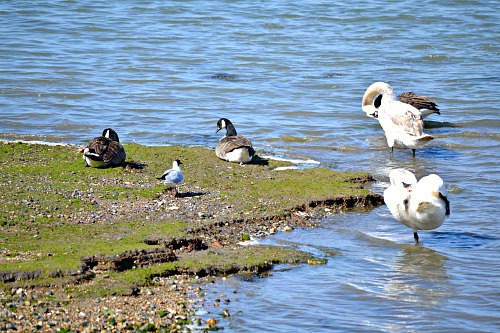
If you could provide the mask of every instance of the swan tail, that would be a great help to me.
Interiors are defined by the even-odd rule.
[[[434,139],[434,137],[430,135],[426,134],[424,134],[420,136],[416,139],[419,143],[425,143],[430,141]]]

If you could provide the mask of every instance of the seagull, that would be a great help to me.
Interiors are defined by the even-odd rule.
[[[443,181],[438,175],[433,174],[423,177],[417,182],[415,175],[411,172],[403,169],[393,169],[389,174],[391,185],[384,192],[384,200],[394,218],[406,226],[413,230],[415,242],[419,244],[418,230],[432,230],[441,226],[446,218],[450,215],[450,204],[447,198],[448,194]]]
[[[376,82],[369,86],[364,95],[362,105],[363,111],[373,117],[378,119],[385,133],[388,145],[391,149],[391,154],[395,145],[411,148],[414,158],[416,149],[424,146],[434,138],[430,135],[423,133],[423,122],[421,112],[416,108],[406,103],[399,101],[390,85],[384,82]],[[382,94],[381,105],[377,108],[372,104],[366,105],[365,100],[372,100],[378,94]]]
[[[177,185],[183,182],[184,178],[183,174],[180,168],[180,164],[182,164],[181,160],[176,159],[173,163],[172,168],[164,172],[162,176],[161,177],[157,177],[157,179],[162,180],[162,183],[166,185],[169,191],[173,189],[175,190],[175,194],[172,196],[176,197],[177,195]]]
[[[216,133],[220,130],[224,128],[226,129],[226,135],[219,140],[215,150],[216,156],[229,162],[236,162],[242,164],[250,162],[255,154],[255,150],[253,149],[251,141],[246,137],[238,135],[234,126],[228,118],[220,118],[217,123],[217,129]]]
[[[418,109],[421,113],[423,119],[430,115],[434,113],[440,115],[440,111],[436,104],[433,100],[426,96],[422,96],[412,92],[406,92],[397,96],[400,101],[404,103],[408,104]],[[380,94],[373,100],[373,105],[376,109],[380,107],[382,99],[382,95]],[[371,105],[372,103],[367,99],[363,99],[363,111],[367,105]],[[366,115],[371,116],[370,113]]]
[[[117,166],[122,164],[126,158],[126,154],[124,148],[119,142],[118,134],[112,128],[107,128],[103,130],[102,136],[94,138],[83,150],[83,158],[85,162],[85,166],[100,168],[111,166]]]

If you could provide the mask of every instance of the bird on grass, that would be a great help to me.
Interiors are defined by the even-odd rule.
[[[432,230],[441,226],[446,218],[450,215],[450,205],[446,188],[442,179],[437,174],[431,174],[422,178],[417,182],[415,175],[411,172],[403,169],[393,169],[389,174],[391,185],[384,192],[384,201],[395,219],[413,230],[415,242],[419,243],[418,230]]]
[[[83,157],[86,167],[90,166],[91,167],[102,168],[121,165],[126,160],[126,154],[122,145],[120,144],[118,135],[112,128],[107,128],[103,130],[102,136],[93,139],[83,150]]]
[[[423,133],[423,122],[421,112],[416,108],[408,104],[399,101],[394,91],[390,85],[384,82],[376,82],[369,86],[364,95],[362,104],[363,110],[378,119],[385,133],[388,146],[391,148],[391,154],[392,156],[394,145],[412,149],[413,157],[415,157],[416,149],[426,145],[434,138],[430,135]],[[380,93],[383,96],[379,107],[377,108],[373,105],[365,105],[365,100],[371,100]]]
[[[167,185],[168,190],[173,197],[177,197],[178,193],[177,188],[178,185],[183,182],[184,178],[182,171],[180,167],[182,163],[180,160],[176,159],[173,163],[172,168],[166,171],[159,177],[157,179],[161,180],[163,184]],[[173,196],[172,192],[174,193]]]
[[[215,150],[216,156],[228,162],[236,162],[242,164],[250,162],[255,154],[255,151],[250,140],[244,136],[238,135],[234,126],[228,118],[220,118],[217,123],[217,129],[216,133],[225,128],[226,132],[225,136],[220,139]]]

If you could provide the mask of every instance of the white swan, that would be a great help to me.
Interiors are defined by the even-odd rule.
[[[124,148],[119,142],[118,134],[112,128],[108,128],[103,130],[102,136],[94,138],[83,150],[83,158],[85,162],[85,166],[89,166],[93,167],[102,168],[110,166],[117,166],[122,164],[126,158],[126,154]]]
[[[423,119],[434,113],[440,115],[440,111],[435,101],[426,96],[422,96],[412,92],[405,92],[397,96],[400,101],[404,103],[408,104],[418,109],[421,113]],[[366,96],[363,97],[362,106],[363,111],[370,117],[375,118],[373,115],[374,112],[373,107],[377,109],[380,107],[382,99],[382,95],[378,94],[375,99],[371,99]]]
[[[159,177],[156,178],[163,181],[161,182],[166,185],[169,191],[173,189],[175,190],[174,193],[174,197],[177,196],[177,185],[183,182],[184,178],[180,165],[183,163],[179,160],[178,159],[174,160],[172,168],[166,171]]]
[[[431,230],[440,227],[443,223],[446,217],[450,215],[450,205],[447,198],[448,194],[443,181],[438,175],[433,174],[423,177],[417,183],[415,175],[409,171],[402,169],[393,169],[389,174],[391,185],[384,192],[384,200],[394,218],[413,230],[416,243],[419,242],[418,230]]]
[[[228,118],[220,118],[217,123],[217,129],[216,133],[220,130],[224,128],[226,129],[226,135],[219,140],[215,150],[216,156],[229,162],[236,162],[241,164],[250,162],[255,154],[255,150],[253,149],[251,141],[247,138],[243,136],[237,135],[237,133],[234,126]]]
[[[388,146],[393,150],[394,145],[411,148],[414,156],[416,148],[424,147],[434,137],[423,133],[423,122],[421,112],[414,107],[398,100],[391,86],[384,82],[376,82],[369,86],[364,95],[362,105],[363,111],[373,117],[376,117],[384,130],[386,137]],[[379,93],[383,96],[379,107],[377,109],[374,104],[365,105],[365,100],[373,100]]]
[[[398,95],[399,100],[404,103],[409,104],[418,109],[421,113],[423,119],[430,115],[434,113],[440,115],[440,111],[435,101],[426,96],[419,95],[413,92],[405,92]],[[380,105],[381,101],[378,104],[375,99],[374,103]],[[383,95],[379,95],[381,100]]]

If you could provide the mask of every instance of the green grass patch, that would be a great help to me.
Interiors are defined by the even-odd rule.
[[[231,207],[231,212],[221,216],[230,219],[248,216],[254,219],[282,216],[296,207],[334,198],[366,196],[372,194],[352,179],[367,179],[367,173],[342,173],[324,168],[276,171],[277,167],[291,165],[286,162],[267,160],[256,157],[254,163],[246,165],[228,163],[217,158],[212,150],[176,146],[150,147],[126,143],[127,159],[125,167],[98,169],[85,167],[77,146],[50,146],[34,144],[8,143],[0,146],[0,185],[2,189],[0,196],[0,271],[24,270],[41,270],[45,272],[57,269],[68,270],[79,269],[81,257],[99,254],[115,254],[130,250],[152,247],[142,241],[152,235],[164,237],[184,236],[192,223],[200,223],[196,208],[208,200],[212,206]],[[219,254],[201,251],[199,255],[183,258],[177,262],[117,273],[102,283],[115,279],[123,282],[119,284],[147,283],[148,277],[170,270],[196,270],[196,266],[231,268],[237,263],[251,267],[265,261],[272,261],[281,252],[274,249],[268,251],[264,246]],[[159,206],[157,201],[164,196],[164,187],[156,178],[172,165],[174,159],[181,159],[185,183],[178,188],[185,195]],[[191,205],[191,209],[176,217],[174,205]],[[209,211],[202,216],[209,222],[212,218]],[[300,254],[283,251],[287,258]]]

